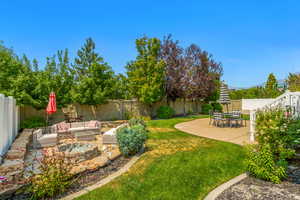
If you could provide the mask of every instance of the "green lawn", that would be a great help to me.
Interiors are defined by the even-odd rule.
[[[207,194],[211,190],[222,183],[244,172],[245,168],[243,161],[245,158],[245,153],[243,148],[237,145],[193,136],[174,129],[174,125],[178,123],[195,119],[204,116],[193,116],[182,118],[176,118],[165,120],[153,120],[148,123],[150,133],[150,137],[147,143],[147,150],[135,165],[125,174],[106,185],[76,199],[88,200],[90,199],[97,200],[101,199],[110,200],[117,200],[121,199],[136,200],[146,200],[153,199],[169,200],[182,199],[186,200],[199,199],[203,199]]]

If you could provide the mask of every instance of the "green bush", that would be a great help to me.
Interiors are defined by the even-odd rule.
[[[160,119],[168,119],[174,116],[175,112],[174,109],[168,106],[160,106],[157,111],[157,117]]]
[[[45,155],[42,160],[39,169],[41,173],[40,174],[36,174],[31,177],[31,183],[29,187],[29,192],[32,194],[31,199],[37,199],[52,198],[57,195],[62,193],[70,186],[71,182],[71,178],[72,176],[70,172],[72,166],[63,155],[52,152]]]
[[[277,108],[268,110],[257,112],[256,123],[256,130],[257,140],[259,144],[267,144],[271,145],[271,147],[275,154],[280,155],[280,149],[285,148],[291,148],[296,140],[300,137],[299,128],[300,130],[300,124],[299,120],[296,120],[285,116],[286,111],[282,109]]]
[[[248,172],[258,178],[276,183],[280,183],[282,179],[286,176],[286,161],[283,159],[281,159],[276,162],[275,158],[270,145],[266,145],[260,146],[256,145],[252,146],[248,149],[248,157],[246,161],[246,164]]]
[[[201,113],[203,114],[207,114],[205,115],[209,114],[210,111],[213,110],[213,106],[210,104],[203,104],[201,107]]]
[[[245,120],[250,120],[250,115],[248,114],[242,114],[242,118]]]
[[[144,120],[140,118],[133,118],[128,121],[129,126],[141,125],[145,128],[146,128],[146,124]]]
[[[258,143],[255,147],[250,149],[247,162],[247,167],[249,172],[253,175],[257,177],[262,179],[271,181],[275,183],[279,183],[286,175],[287,164],[287,160],[293,157],[295,154],[294,146],[297,145],[297,142],[300,135],[299,133],[300,125],[299,121],[289,117],[286,110],[278,108],[274,108],[269,110],[259,111],[256,114],[256,138]]]
[[[218,112],[222,112],[223,108],[221,104],[216,102],[211,104],[214,111]]]
[[[142,149],[147,138],[147,131],[143,125],[140,124],[132,126],[123,128],[122,128],[117,131],[117,139],[119,146],[119,148],[122,154],[127,157],[130,156],[134,155],[137,153]]]
[[[21,129],[28,128],[33,128],[44,127],[46,124],[45,120],[41,117],[31,117],[31,118],[24,120],[21,122],[20,127]]]

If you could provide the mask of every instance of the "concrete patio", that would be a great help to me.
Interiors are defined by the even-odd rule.
[[[232,128],[228,127],[216,127],[212,125],[209,125],[209,118],[204,118],[202,119],[198,119],[191,121],[177,124],[175,127],[176,129],[195,135],[212,139],[229,142],[241,145],[249,144],[250,143],[249,136],[249,121],[246,122],[247,126],[245,127]]]

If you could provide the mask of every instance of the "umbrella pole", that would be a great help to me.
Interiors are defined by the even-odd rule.
[[[45,130],[46,128],[46,133],[48,133],[47,128],[48,130],[48,124],[49,116],[47,112],[46,117],[46,125]]]

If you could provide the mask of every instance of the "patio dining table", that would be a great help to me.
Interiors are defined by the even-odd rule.
[[[233,122],[235,122],[235,126],[237,127],[238,125],[241,126],[243,125],[241,114],[242,113],[236,112],[238,113],[232,112],[225,112],[223,113],[222,114],[222,119],[223,123],[222,126],[225,127],[223,126],[231,127],[233,126]]]

